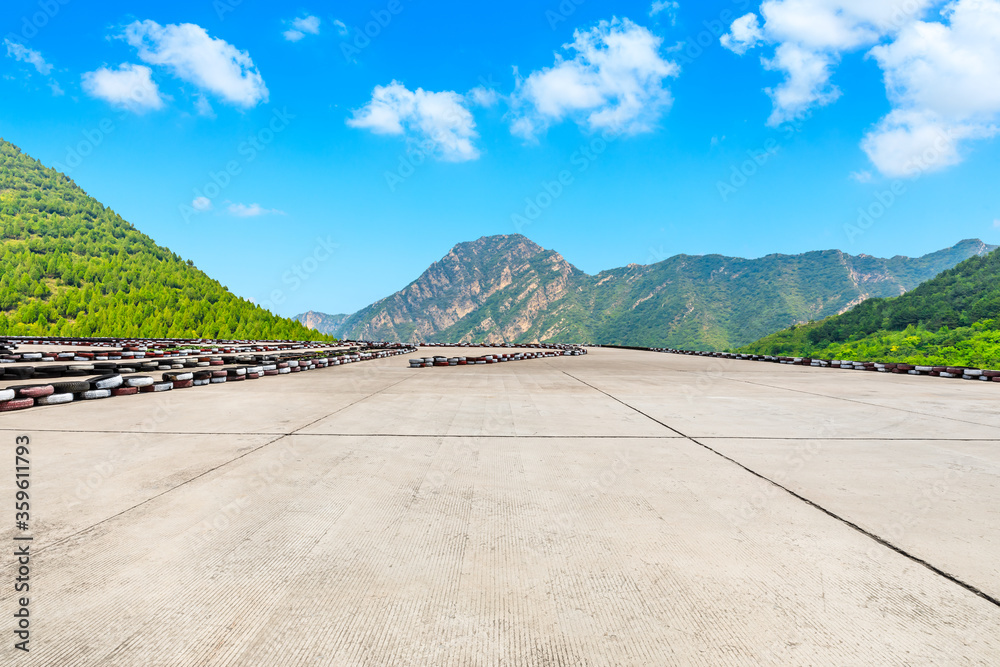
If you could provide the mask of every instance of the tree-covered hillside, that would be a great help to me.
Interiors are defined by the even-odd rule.
[[[21,152],[16,146],[0,140],[0,335],[29,335],[328,340],[329,336],[307,329],[298,322],[279,317],[229,292],[225,287],[167,249],[159,246],[107,207],[86,194],[72,180]]]
[[[970,258],[902,296],[884,299],[870,299],[843,314],[778,332],[744,347],[740,351],[762,354],[798,355],[822,358],[991,367],[1000,367],[1000,250],[987,255]]]

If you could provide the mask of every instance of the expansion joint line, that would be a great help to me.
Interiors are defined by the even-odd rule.
[[[298,432],[391,388],[409,379],[411,379],[407,377],[371,393],[314,420],[288,433],[278,434],[272,439],[260,445],[204,471],[180,483],[99,521],[92,524],[37,550],[39,553],[56,547],[116,518],[128,513],[194,481],[272,445]],[[155,432],[151,435],[159,434]]]
[[[824,507],[708,445],[672,427],[605,391],[565,371],[561,371],[566,375],[638,413],[689,441],[726,460],[783,491],[794,498],[816,509],[860,533],[881,545],[924,567],[935,574],[961,587],[1000,608],[1000,599],[965,581],[943,570],[840,515]]]

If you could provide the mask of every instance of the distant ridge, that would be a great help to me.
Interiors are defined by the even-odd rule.
[[[894,298],[869,300],[846,313],[775,333],[744,347],[742,351],[763,354],[807,356],[832,359],[873,360],[916,364],[985,367],[994,368],[1000,366],[1000,251],[995,250],[987,255],[970,258],[903,295]]]
[[[493,342],[553,341],[678,347],[713,350],[741,346],[793,324],[835,315],[871,297],[897,296],[970,257],[995,249],[976,239],[965,240],[952,247],[917,258],[898,256],[886,259],[827,250],[794,255],[773,254],[755,260],[712,255],[677,255],[651,265],[634,264],[589,276],[569,263],[558,252],[544,249],[522,235],[488,236],[458,245],[402,290],[349,316],[332,316],[326,329],[320,312],[299,315],[300,322],[308,316],[320,330],[346,338],[454,342]]]

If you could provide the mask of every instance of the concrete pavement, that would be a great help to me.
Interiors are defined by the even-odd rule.
[[[32,651],[13,650],[14,559],[0,561],[0,608],[10,624],[0,662],[18,665],[693,665],[996,664],[1000,658],[1000,568],[1000,387],[989,384],[595,348],[586,356],[465,367],[409,369],[403,356],[254,382],[49,407],[0,416],[0,439],[32,438]],[[13,544],[13,455],[0,476],[3,544]],[[434,347],[413,356],[462,354]]]

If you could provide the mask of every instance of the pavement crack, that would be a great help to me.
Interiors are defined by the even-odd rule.
[[[38,553],[47,551],[88,532],[97,527],[115,519],[195,481],[213,472],[229,465],[280,441],[316,423],[334,415],[395,386],[409,379],[404,379],[382,388],[334,411],[318,418],[288,433],[278,435],[273,439],[208,469],[161,492],[145,499],[129,507],[79,530],[54,542],[37,549]]]
[[[734,464],[756,477],[769,483],[796,499],[814,508],[871,539],[879,544],[920,565],[937,575],[959,586],[1000,608],[1000,599],[919,557],[848,519],[817,503],[693,437],[687,435],[605,391],[565,371],[561,371],[567,376],[599,392],[675,433],[679,434],[685,439]]]

